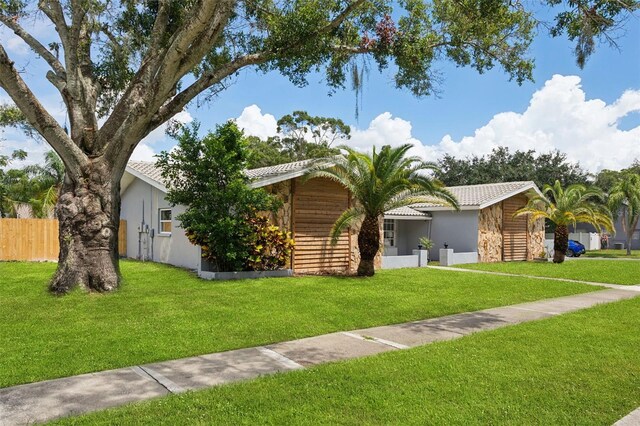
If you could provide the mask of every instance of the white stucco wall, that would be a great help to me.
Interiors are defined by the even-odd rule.
[[[142,203],[144,199],[144,220],[150,229],[154,229],[155,233],[152,245],[150,238],[142,238],[141,250],[144,256],[149,260],[197,270],[200,259],[198,247],[191,244],[185,235],[176,216],[185,210],[183,206],[171,207],[161,191],[138,179],[134,179],[121,195],[121,219],[127,220],[127,258],[139,258],[139,236],[138,229],[142,221]],[[172,208],[172,235],[160,235],[159,230],[159,212],[160,208]]]
[[[452,249],[456,252],[477,252],[478,248],[478,210],[459,211],[459,212],[439,211],[431,212],[432,216],[431,233],[431,238],[434,243],[433,247],[430,251],[429,256],[430,260],[439,260],[439,250],[444,247],[445,241],[448,245],[448,249]]]
[[[412,251],[418,248],[419,240],[422,237],[428,237],[429,233],[429,223],[425,220],[396,220],[396,246],[398,250],[397,255],[412,255]]]

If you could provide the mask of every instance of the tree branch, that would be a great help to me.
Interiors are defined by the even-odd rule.
[[[87,157],[74,143],[53,117],[49,114],[26,84],[15,68],[2,45],[0,45],[0,85],[9,95],[18,108],[22,111],[29,122],[45,139],[63,159],[67,171],[73,179],[79,179],[82,175],[82,168],[88,161]]]
[[[0,21],[9,28],[28,45],[49,64],[58,77],[62,79],[66,79],[66,71],[62,64],[51,52],[29,33],[14,19],[5,15],[0,14]]]
[[[204,74],[189,86],[170,100],[170,101],[159,109],[152,122],[153,125],[160,120],[162,120],[156,125],[160,124],[179,112],[192,100],[200,93],[215,84],[220,82],[227,77],[244,67],[259,64],[265,62],[270,56],[271,52],[258,52],[260,53],[249,54],[238,58],[230,62],[223,67]]]

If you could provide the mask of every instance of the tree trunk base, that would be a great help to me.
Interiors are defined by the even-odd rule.
[[[568,247],[568,242],[569,234],[568,229],[566,225],[557,225],[554,234],[554,250],[553,263],[563,263],[565,259],[566,254]]]
[[[118,289],[120,279],[118,259],[118,234],[120,205],[119,192],[119,181],[112,185],[109,170],[99,164],[95,164],[86,171],[86,179],[76,183],[66,178],[61,191],[56,208],[56,213],[59,223],[59,237],[60,251],[57,270],[49,286],[51,292],[58,295],[67,293],[77,286],[87,291],[108,292]]]
[[[101,249],[99,250],[88,250],[84,256],[68,256],[62,265],[59,264],[56,272],[49,285],[49,290],[53,293],[59,295],[68,293],[76,287],[89,291],[102,292],[109,292],[115,290],[119,287],[120,278],[118,268],[113,262],[110,254],[108,250]]]
[[[358,243],[360,254],[360,261],[357,270],[357,276],[373,276],[375,273],[375,258],[380,249],[380,225],[377,217],[366,216],[362,224],[358,234]]]
[[[375,273],[374,259],[367,259],[361,258],[357,270],[357,275],[360,276],[364,276],[369,277],[374,275]]]

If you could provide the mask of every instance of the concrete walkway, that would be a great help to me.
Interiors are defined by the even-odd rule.
[[[69,377],[0,389],[0,426],[24,425],[103,409],[137,401],[254,378],[264,375],[299,369],[323,363],[373,355],[382,352],[405,349],[438,341],[454,339],[477,332],[545,318],[597,305],[640,296],[640,292],[625,289],[606,289],[590,293],[556,298],[401,324],[328,334],[260,347],[250,348]]]
[[[640,408],[637,409],[621,419],[615,423],[614,424],[613,426],[636,426],[640,425]]]
[[[548,277],[530,275],[516,274],[503,272],[469,269],[455,267],[435,266],[428,266],[428,268],[467,273],[474,273],[494,275],[514,277],[518,277],[534,279],[547,280],[578,283],[614,289],[633,291],[640,292],[640,285],[626,285],[594,282],[571,279],[566,278]]]

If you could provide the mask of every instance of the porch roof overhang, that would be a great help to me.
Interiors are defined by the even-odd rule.
[[[432,220],[431,216],[427,213],[421,212],[410,207],[402,207],[394,209],[387,211],[384,215],[384,219],[409,220]]]

